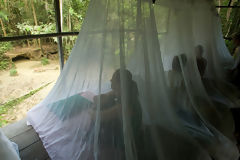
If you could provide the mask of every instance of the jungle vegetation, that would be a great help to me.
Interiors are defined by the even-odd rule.
[[[19,35],[36,34],[52,33],[56,32],[55,16],[54,5],[54,0],[0,0],[0,37],[15,36]],[[62,14],[62,31],[79,31],[86,13],[87,8],[90,0],[60,0],[61,5],[60,9]],[[10,63],[9,59],[3,54],[14,47],[18,46],[23,47],[40,47],[43,53],[42,45],[47,44],[56,45],[56,38],[45,38],[43,39],[29,40],[9,42],[0,42],[0,70],[5,69],[9,69]],[[224,37],[231,37],[235,33],[240,31],[240,8],[218,8],[219,15],[221,16],[222,22],[222,28]],[[64,53],[67,57],[76,39],[76,36],[69,36],[63,38]],[[216,5],[221,6],[226,6],[229,4],[229,0],[215,0]],[[230,52],[233,52],[234,47],[231,40],[227,39],[226,43],[229,48]],[[240,6],[240,0],[231,0],[231,6]]]
[[[2,37],[35,34],[56,33],[56,26],[54,6],[54,0],[0,0],[0,37]],[[88,6],[89,0],[60,0],[61,5],[62,27],[62,32],[79,31],[80,29]],[[25,47],[40,47],[43,53],[42,45],[46,44],[51,45],[56,45],[57,39],[55,38],[43,38],[41,39],[33,40],[29,40],[9,42],[0,42],[0,70],[5,69],[9,69],[10,62],[6,56],[4,56],[4,53],[16,46]],[[64,50],[67,56],[72,47],[76,40],[76,36],[69,36],[63,38],[63,42]]]

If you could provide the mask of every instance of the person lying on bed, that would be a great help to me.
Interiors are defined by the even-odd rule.
[[[113,74],[111,81],[111,87],[112,91],[94,97],[94,104],[97,106],[98,101],[100,97],[100,115],[101,119],[100,130],[99,141],[102,149],[107,148],[108,151],[107,155],[109,156],[101,159],[112,159],[111,154],[109,151],[113,148],[117,148],[124,152],[123,122],[122,121],[123,117],[122,108],[122,95],[125,94],[126,99],[126,103],[127,115],[130,121],[130,127],[131,127],[136,146],[140,146],[139,141],[141,135],[142,117],[141,107],[138,98],[138,90],[136,82],[132,80],[132,74],[127,70],[125,69],[121,72],[119,68]],[[121,89],[121,78],[122,74],[126,84],[126,88],[123,92]],[[92,115],[94,119],[96,116],[96,110],[93,110]]]

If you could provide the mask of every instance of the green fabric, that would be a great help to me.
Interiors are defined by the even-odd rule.
[[[57,101],[57,102],[52,103],[47,106],[53,114],[54,113],[59,119],[64,120],[70,118],[73,116],[78,114],[83,110],[91,106],[92,104],[92,102],[78,94],[71,96],[65,99]]]

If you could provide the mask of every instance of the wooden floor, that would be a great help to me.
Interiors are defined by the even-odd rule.
[[[50,159],[38,135],[35,131],[31,126],[27,126],[26,121],[26,119],[24,119],[20,121],[2,128],[2,130],[4,133],[9,139],[17,144],[18,144],[18,146],[20,154],[20,158],[23,160],[50,160]]]

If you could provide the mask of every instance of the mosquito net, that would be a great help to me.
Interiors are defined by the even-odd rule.
[[[112,160],[122,159],[133,160],[141,159],[182,160],[209,160],[213,159],[228,160],[238,159],[238,152],[233,134],[234,124],[229,108],[238,106],[238,102],[234,95],[238,93],[232,86],[226,83],[225,70],[231,67],[233,61],[224,43],[222,36],[219,18],[216,13],[213,1],[209,0],[156,0],[154,5],[150,0],[91,0],[86,17],[76,43],[64,68],[54,87],[47,97],[39,104],[28,112],[28,121],[38,133],[51,159]]]

